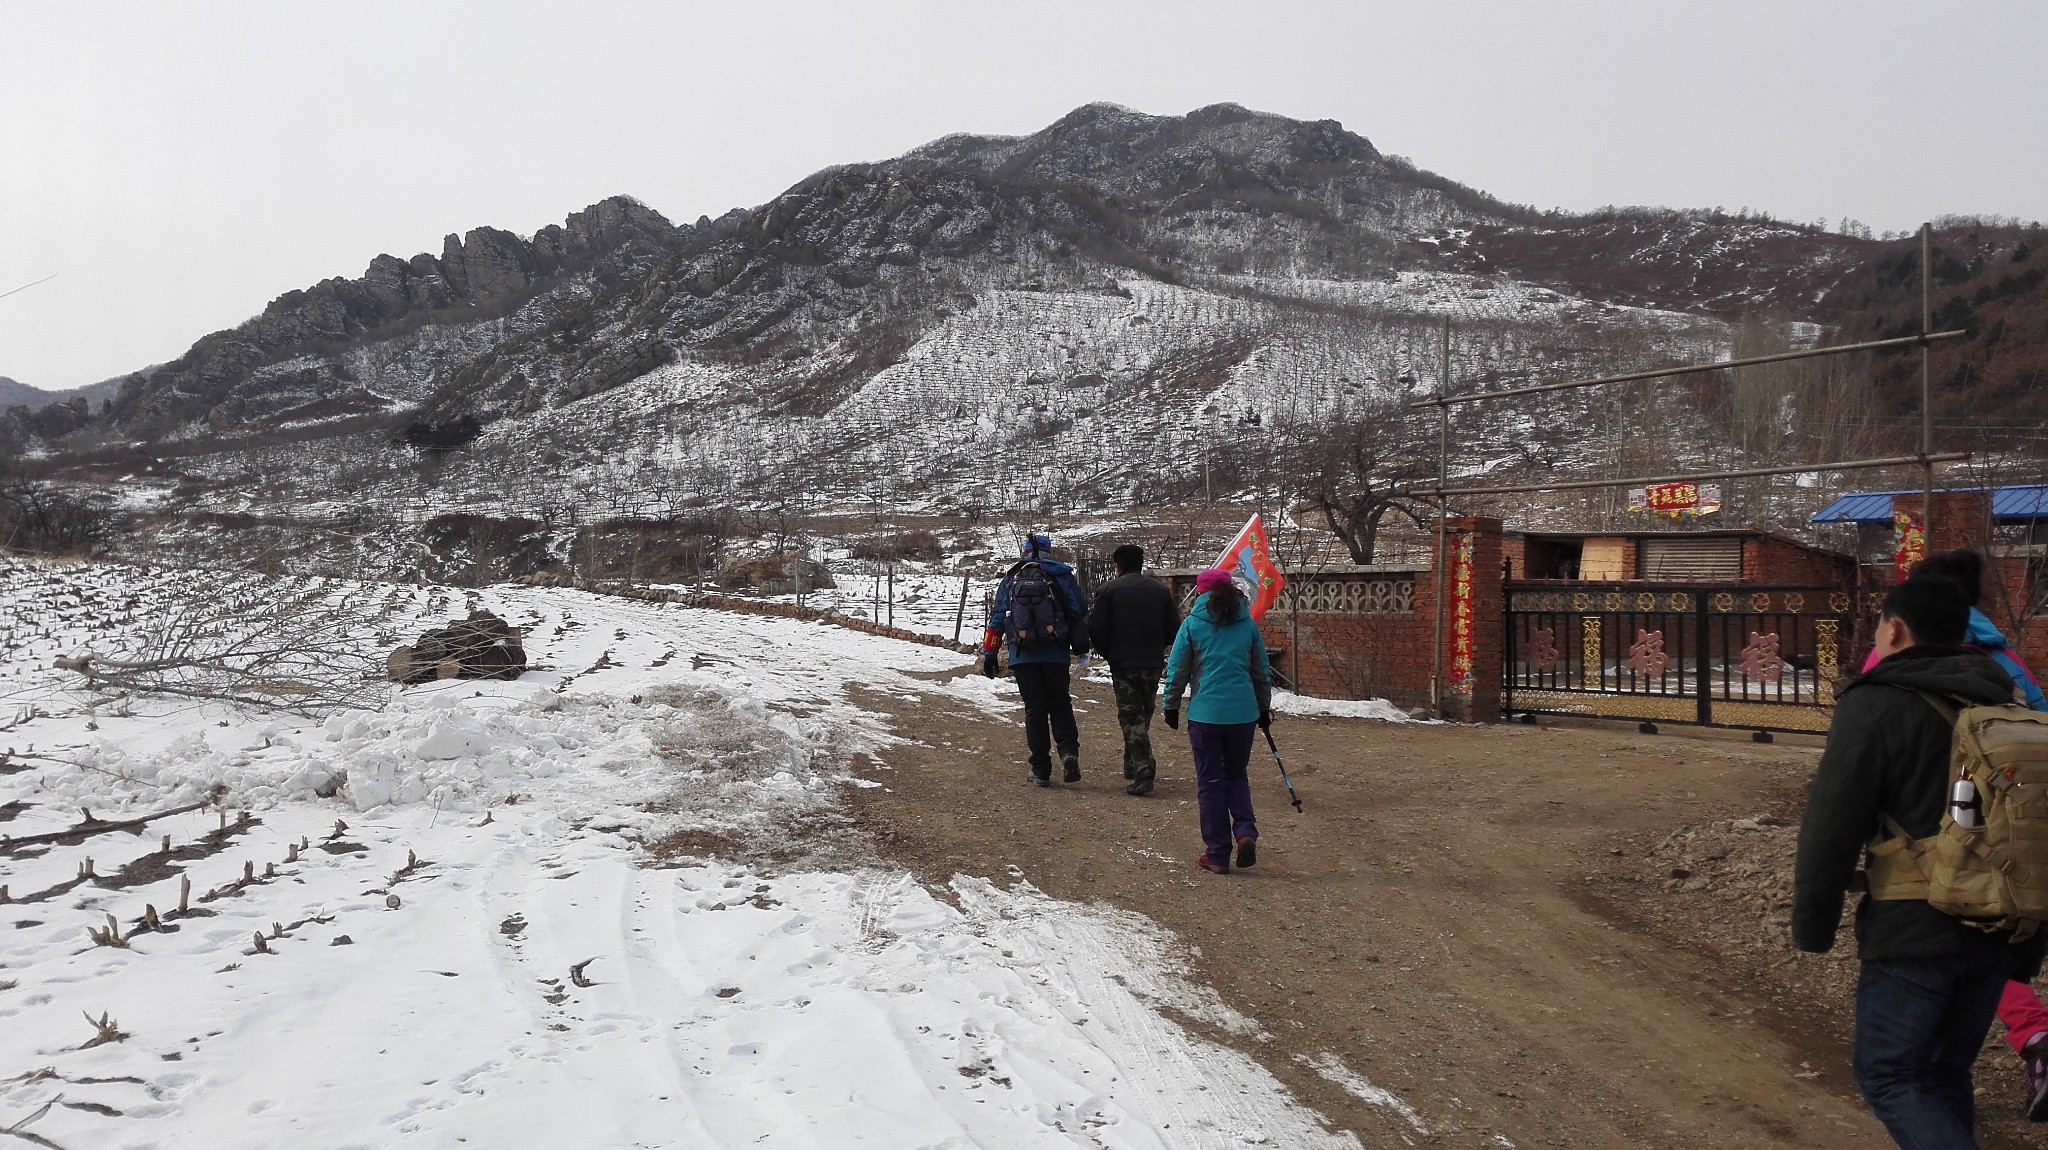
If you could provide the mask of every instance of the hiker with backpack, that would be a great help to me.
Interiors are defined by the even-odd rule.
[[[2019,799],[2048,781],[2048,718],[2013,704],[2014,682],[1989,656],[1964,646],[1971,608],[1965,590],[1953,579],[1920,575],[1894,586],[1883,602],[1878,629],[1878,662],[1839,690],[1827,745],[1810,788],[1797,847],[1792,933],[1799,950],[1819,953],[1832,949],[1847,893],[1868,850],[1867,893],[1856,912],[1859,971],[1856,996],[1853,1076],[1872,1111],[1901,1147],[1975,1147],[1972,1067],[2009,979],[2029,981],[2039,972],[2045,942],[2039,921],[2048,911],[2048,813]]]
[[[1961,586],[1970,604],[1969,621],[1964,644],[1990,656],[2012,678],[2025,705],[2037,711],[2048,711],[2048,698],[2029,669],[2012,654],[2006,637],[1982,610],[1985,559],[1972,549],[1956,549],[1930,554],[1914,565],[1908,574],[1912,576],[1935,576],[1953,579]],[[1878,660],[1878,653],[1874,648],[1861,669],[1866,674]]]
[[[1213,567],[1196,576],[1196,596],[1176,635],[1167,661],[1162,707],[1167,727],[1178,729],[1183,693],[1193,691],[1187,705],[1188,734],[1197,782],[1198,815],[1205,851],[1196,864],[1212,873],[1227,874],[1233,864],[1242,869],[1256,864],[1258,837],[1247,770],[1256,731],[1271,728],[1270,665],[1258,624],[1250,617],[1249,606],[1227,570]]]
[[[1118,576],[1097,589],[1086,619],[1091,646],[1109,665],[1124,749],[1123,767],[1127,794],[1140,797],[1154,790],[1156,767],[1148,735],[1168,646],[1173,642],[1181,620],[1172,591],[1160,581],[1142,573],[1144,553],[1140,547],[1128,543],[1111,552]]]
[[[1025,708],[1025,734],[1030,756],[1030,780],[1039,787],[1051,786],[1051,753],[1057,748],[1066,784],[1080,781],[1079,734],[1072,707],[1069,660],[1085,656],[1089,650],[1087,631],[1080,624],[1086,613],[1085,600],[1071,567],[1051,558],[1052,541],[1048,535],[1032,534],[1021,544],[1019,561],[1008,570],[998,586],[983,643],[983,674],[997,677],[999,649],[1007,644],[1009,664]]]
[[[1950,577],[1959,583],[1971,605],[1965,644],[1990,656],[2015,681],[2021,701],[2035,711],[2048,711],[2048,702],[2030,670],[2011,653],[2005,637],[1982,610],[1984,559],[1978,552],[1967,548],[1931,553],[1912,568],[1911,574]],[[2005,987],[1996,1016],[2005,1029],[2006,1041],[2022,1060],[2027,1118],[2035,1122],[2048,1121],[2048,1011],[2030,981],[2010,981]]]

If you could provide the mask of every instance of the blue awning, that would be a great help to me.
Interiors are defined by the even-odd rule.
[[[1845,494],[1809,518],[1812,523],[1844,522],[1890,524],[1893,520],[1892,500],[1896,496],[1919,496],[1919,490],[1894,491]],[[1993,519],[2009,522],[2048,519],[2048,485],[2003,486],[1992,491],[1992,510]]]
[[[1992,512],[1994,519],[2009,520],[2028,520],[2048,517],[2048,485],[2033,485],[2029,486],[2009,486],[1996,489],[1993,495]]]

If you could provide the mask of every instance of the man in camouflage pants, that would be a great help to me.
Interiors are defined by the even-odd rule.
[[[1142,573],[1143,550],[1128,543],[1111,553],[1119,576],[1098,588],[1086,620],[1091,644],[1109,664],[1124,742],[1124,771],[1128,795],[1141,796],[1153,790],[1156,768],[1148,735],[1167,652],[1179,627],[1179,613],[1172,592],[1165,584]]]

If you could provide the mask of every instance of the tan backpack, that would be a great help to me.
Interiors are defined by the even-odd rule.
[[[1921,900],[1986,932],[2013,931],[2014,942],[2030,937],[2048,918],[2048,715],[2017,704],[1955,706],[1945,699],[1922,692],[1922,697],[1954,727],[1941,826],[1932,836],[1913,840],[1889,814],[1882,816],[1882,831],[1869,843],[1868,885],[1870,897],[1880,900]],[[1957,822],[1956,785],[1967,779],[1976,790],[1977,826]]]

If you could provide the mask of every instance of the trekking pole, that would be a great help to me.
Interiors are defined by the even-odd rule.
[[[1272,735],[1269,726],[1262,729],[1272,755],[1278,768],[1294,809],[1299,813],[1302,809],[1302,803],[1291,782]]]

